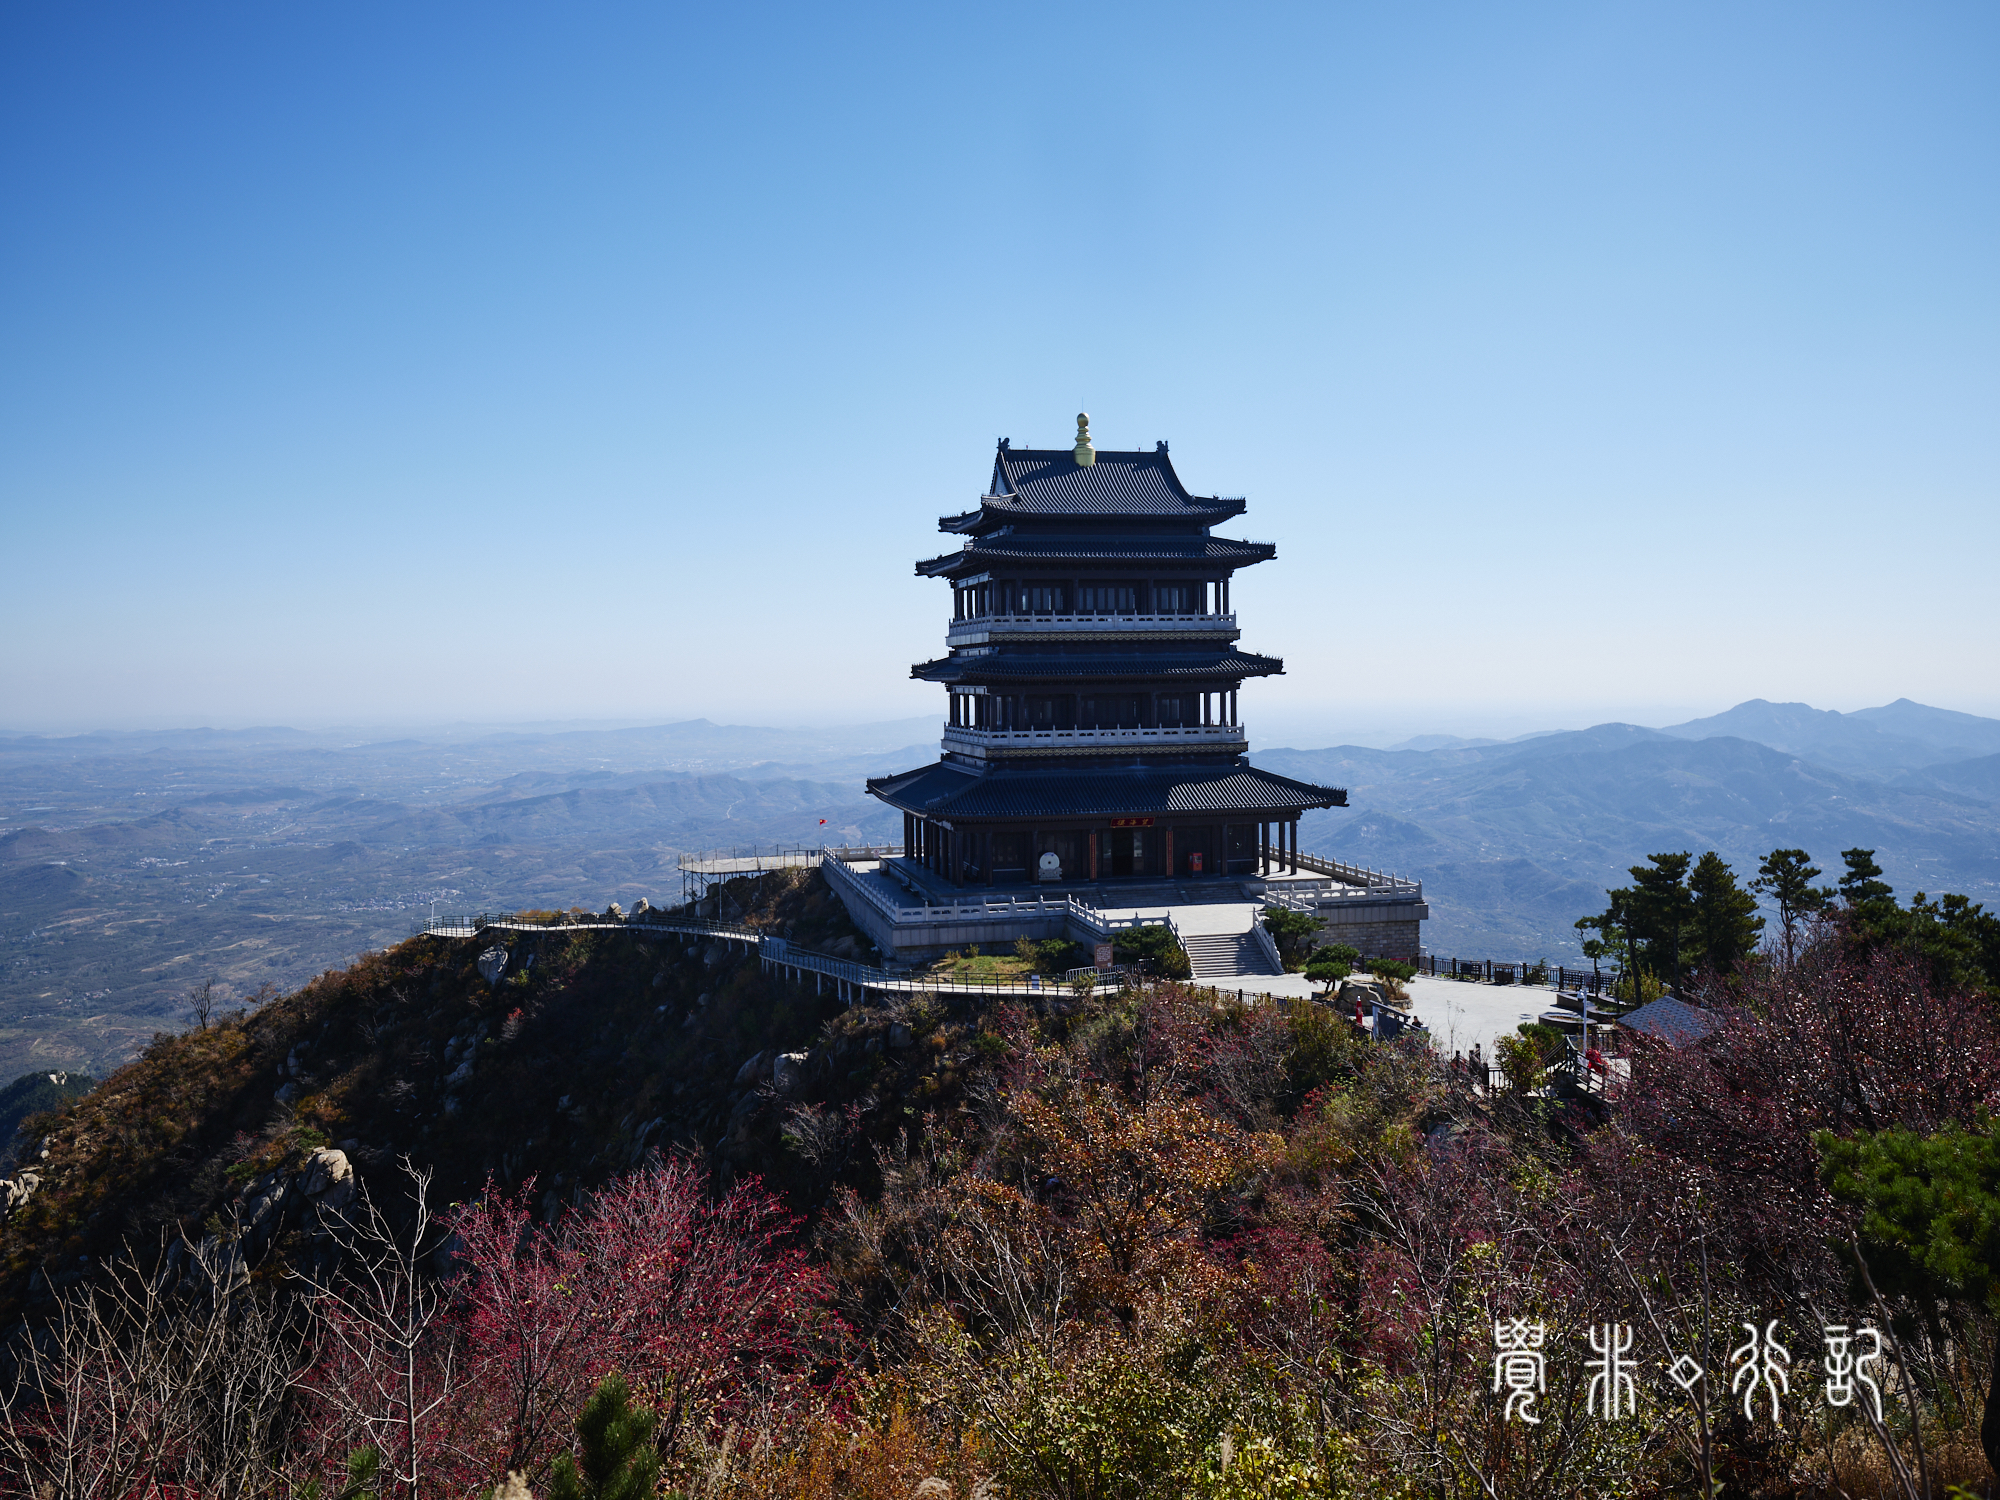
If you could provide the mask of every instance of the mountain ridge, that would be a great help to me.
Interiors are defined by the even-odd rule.
[[[1746,880],[1773,847],[1805,847],[1820,867],[1837,870],[1842,848],[1873,847],[1892,884],[1902,893],[1959,891],[1991,904],[2000,896],[2000,831],[1992,800],[1917,773],[1891,781],[1853,774],[1740,737],[1677,738],[1631,726],[1599,726],[1515,745],[1420,752],[1348,748],[1258,751],[1255,763],[1280,773],[1349,787],[1351,808],[1309,815],[1300,831],[1302,848],[1423,878],[1432,913],[1424,939],[1433,952],[1530,959],[1575,953],[1574,918],[1600,909],[1607,886],[1627,883],[1627,869],[1655,851],[1716,849]],[[1972,763],[2000,785],[2000,758],[1990,767]]]

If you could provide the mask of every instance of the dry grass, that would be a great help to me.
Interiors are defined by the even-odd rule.
[[[733,1430],[689,1467],[679,1490],[689,1500],[913,1500],[987,1500],[994,1495],[973,1437],[941,1431],[920,1418],[907,1396],[895,1394],[866,1403],[875,1414],[824,1415],[789,1433],[763,1424],[751,1432]]]

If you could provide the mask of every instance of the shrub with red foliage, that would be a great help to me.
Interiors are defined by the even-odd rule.
[[[1728,1207],[1727,1223],[1742,1249],[1775,1266],[1803,1250],[1815,1254],[1838,1213],[1818,1180],[1817,1131],[1845,1135],[1897,1125],[1926,1134],[1951,1121],[1969,1124],[2000,1095],[2000,1034],[1985,1002],[1967,990],[1936,986],[1921,965],[1888,952],[1857,960],[1829,942],[1809,951],[1791,968],[1747,971],[1735,997],[1717,986],[1710,998],[1730,1003],[1717,1034],[1680,1051],[1641,1041],[1635,1049],[1633,1080],[1623,1096],[1625,1129],[1695,1176],[1716,1203]]]
[[[491,1481],[513,1468],[537,1479],[568,1442],[573,1416],[597,1381],[616,1368],[659,1412],[658,1445],[669,1457],[684,1437],[736,1414],[751,1400],[783,1409],[806,1395],[818,1335],[838,1329],[824,1309],[831,1286],[790,1241],[796,1221],[752,1179],[710,1200],[697,1166],[677,1158],[654,1163],[605,1187],[553,1231],[536,1227],[528,1209],[529,1184],[514,1202],[493,1195],[454,1216],[466,1278],[461,1292],[467,1390],[456,1444],[471,1470]]]

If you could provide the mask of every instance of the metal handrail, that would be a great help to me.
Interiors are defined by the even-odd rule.
[[[1129,966],[1117,965],[1099,969],[1094,966],[1083,966],[1066,970],[1063,976],[1063,983],[1072,985],[1086,976],[1094,977],[1099,984],[1106,984],[1114,980],[1121,984],[1138,972]]]
[[[1302,853],[1295,854],[1266,843],[1263,847],[1264,856],[1274,862],[1294,863],[1300,868],[1323,874],[1341,885],[1362,888],[1372,894],[1382,892],[1413,895],[1420,898],[1423,884],[1395,874]]]
[[[951,629],[969,626],[992,628],[996,625],[1046,625],[1070,628],[1095,625],[1114,626],[1193,623],[1212,628],[1230,628],[1237,624],[1235,612],[1145,613],[1114,614],[1071,612],[1058,614],[996,613],[958,617],[948,622]]]
[[[692,853],[684,851],[677,855],[677,867],[684,870],[693,869],[698,871],[702,864],[724,860],[769,858],[777,860],[799,855],[806,865],[816,864],[828,851],[844,858],[861,858],[882,857],[900,853],[901,845],[824,846],[773,846],[766,849],[755,846]]]
[[[861,988],[912,993],[964,992],[1031,995],[1046,994],[1058,982],[1031,975],[1025,980],[979,980],[899,973],[796,948],[787,939],[711,919],[679,917],[663,920],[597,918],[587,921],[554,925],[508,920],[510,914],[481,914],[476,917],[430,918],[418,930],[445,937],[475,936],[481,931],[497,929],[525,933],[590,930],[598,931],[653,932],[719,937],[757,947],[761,963],[823,974]],[[1104,982],[1114,977],[1121,987],[1142,982],[1140,974],[1121,965],[1105,971],[1091,967],[1067,971],[1061,984],[1070,984],[1086,973]],[[1281,998],[1239,987],[1237,996],[1270,1001]],[[478,923],[469,930],[445,925],[449,922]],[[1122,921],[1119,926],[1146,925]]]
[[[654,911],[675,910],[654,908],[639,916],[620,918],[588,914],[583,920],[550,922],[531,920],[525,914],[513,912],[432,915],[421,920],[413,930],[413,935],[465,937],[490,929],[531,933],[608,930],[669,933],[715,936],[737,941],[762,941],[762,934],[741,924],[691,916],[654,916]]]
[[[1242,725],[1125,726],[1081,728],[1009,729],[981,726],[945,725],[943,737],[968,736],[975,742],[1038,742],[1060,740],[1083,741],[1106,741],[1129,738],[1175,738],[1223,741],[1245,739],[1245,731]]]
[[[1003,916],[1062,916],[1099,935],[1108,936],[1117,931],[1159,923],[1136,917],[1113,917],[1072,895],[1054,896],[1000,896],[917,906],[903,906],[845,867],[845,861],[837,858],[822,864],[822,872],[841,881],[892,923],[901,925],[955,921],[974,921]]]

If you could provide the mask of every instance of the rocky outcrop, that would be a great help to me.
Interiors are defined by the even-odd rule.
[[[0,1179],[0,1222],[28,1203],[42,1183],[41,1173],[31,1170],[23,1170],[12,1179]]]
[[[297,1232],[309,1241],[312,1261],[323,1269],[334,1263],[357,1196],[357,1180],[347,1153],[337,1148],[320,1148],[293,1166],[264,1173],[247,1184],[228,1227],[193,1244],[179,1239],[169,1249],[164,1268],[169,1284],[186,1277],[199,1286],[214,1286],[226,1292],[247,1284],[250,1274],[286,1234]]]
[[[444,1056],[445,1075],[442,1108],[446,1115],[456,1114],[460,1106],[461,1092],[474,1076],[480,1044],[485,1040],[488,1030],[486,1021],[466,1024],[447,1041]]]
[[[356,1191],[354,1172],[346,1153],[338,1149],[322,1148],[309,1157],[299,1175],[300,1187],[306,1198],[313,1201],[322,1213],[344,1214],[352,1204]]]
[[[481,952],[477,961],[478,971],[490,986],[497,986],[504,974],[508,963],[508,953],[505,947],[496,945]]]

